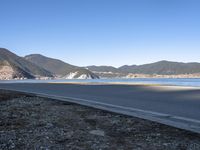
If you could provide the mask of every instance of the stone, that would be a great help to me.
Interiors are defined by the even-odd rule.
[[[105,136],[105,132],[101,130],[92,130],[88,133],[95,135],[100,136]]]

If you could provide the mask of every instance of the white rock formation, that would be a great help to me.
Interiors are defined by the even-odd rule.
[[[0,69],[0,80],[8,80],[13,79],[14,73],[14,71],[12,67],[10,66],[2,66]]]
[[[77,72],[69,72],[71,73],[67,74],[65,78],[68,79],[75,79],[75,76],[79,73]]]
[[[81,73],[77,71],[75,72],[71,72],[65,76],[65,79],[93,79],[93,77],[89,74],[87,74]]]

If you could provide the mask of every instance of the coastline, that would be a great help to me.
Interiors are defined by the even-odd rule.
[[[19,80],[0,80],[0,83],[41,83],[60,84],[78,84],[85,85],[83,84],[90,85],[104,85],[108,84],[131,85],[138,85],[153,86],[157,86],[182,87],[191,88],[189,87],[197,88],[197,90],[200,86],[200,79],[198,78],[128,78],[130,79],[124,78],[117,78],[115,79],[56,79],[58,80],[53,79],[49,80],[45,79],[46,80],[42,80],[36,79],[38,80],[33,79]]]

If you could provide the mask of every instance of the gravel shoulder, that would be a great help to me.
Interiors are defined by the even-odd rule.
[[[0,90],[0,150],[14,149],[18,150],[27,149],[27,150],[34,149],[43,149],[62,150],[66,149],[73,150],[130,150],[200,150],[200,134],[193,133],[188,131],[182,130],[157,123],[133,117],[118,114],[69,103],[55,100],[42,98],[21,93],[2,90]]]

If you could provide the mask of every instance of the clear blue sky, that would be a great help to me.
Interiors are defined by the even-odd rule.
[[[200,0],[1,0],[0,5],[0,47],[4,47],[9,49],[21,56],[33,53],[40,53],[52,57],[61,59],[69,63],[80,66],[93,65],[111,65],[118,66],[126,64],[141,64],[164,60],[188,62],[200,62]]]

